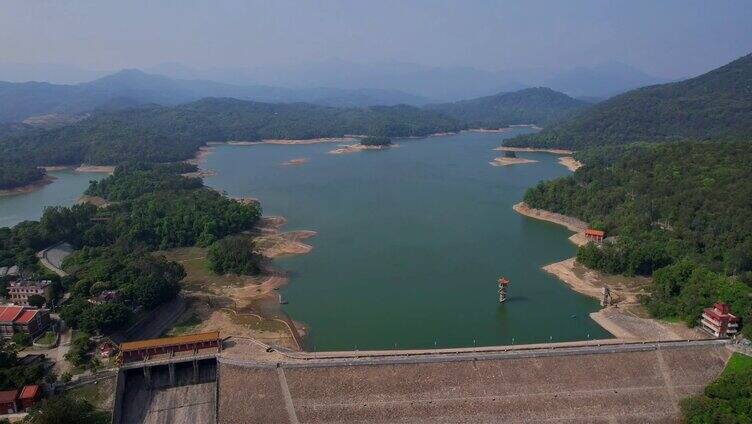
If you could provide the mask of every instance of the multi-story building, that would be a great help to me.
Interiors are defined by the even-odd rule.
[[[49,280],[28,280],[23,278],[12,282],[7,285],[8,293],[8,300],[15,304],[23,306],[29,306],[28,299],[31,296],[36,295],[44,297],[47,303],[51,300],[52,294],[52,282]]]
[[[39,309],[20,306],[0,306],[0,337],[7,339],[11,339],[15,333],[26,333],[33,337],[38,336],[48,328],[51,322],[49,312],[44,309]]]
[[[733,336],[738,332],[739,324],[739,318],[730,313],[730,307],[726,304],[720,303],[716,303],[713,308],[705,308],[700,321],[702,329],[718,338],[729,337]]]

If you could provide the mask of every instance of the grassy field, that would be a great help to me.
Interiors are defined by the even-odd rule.
[[[195,291],[210,291],[215,288],[230,286],[242,286],[248,284],[250,280],[249,277],[234,275],[217,275],[210,271],[207,262],[207,248],[187,247],[185,248],[179,248],[156,252],[155,255],[163,255],[168,259],[179,263],[183,266],[187,274],[182,283],[185,289]]]
[[[56,339],[56,335],[55,333],[51,331],[50,331],[45,332],[37,341],[37,343],[48,345],[52,344],[55,340]]]
[[[752,369],[752,357],[739,353],[733,353],[733,354],[727,363],[725,368],[721,376],[722,377],[741,372],[745,370]]]

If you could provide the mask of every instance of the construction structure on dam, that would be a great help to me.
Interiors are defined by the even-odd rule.
[[[682,398],[696,394],[721,373],[731,353],[730,340],[705,340],[626,343],[615,339],[597,341],[518,346],[424,350],[353,352],[303,352],[281,351],[252,339],[231,337],[222,341],[217,333],[198,337],[197,347],[208,339],[219,341],[219,345],[150,355],[122,363],[118,377],[113,423],[360,423],[383,422],[417,423],[496,422],[602,422],[615,423],[674,422],[680,417],[679,402]],[[156,350],[175,340],[158,339],[148,343]]]

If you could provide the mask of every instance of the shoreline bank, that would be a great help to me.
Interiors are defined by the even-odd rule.
[[[603,307],[598,311],[591,313],[590,317],[599,325],[618,339],[633,340],[678,340],[703,339],[708,337],[695,328],[689,328],[681,324],[664,322],[650,317],[640,302],[639,297],[650,294],[647,289],[652,280],[645,277],[629,277],[608,275],[588,268],[581,264],[574,257],[543,266],[542,270],[554,276],[574,291],[597,300],[601,300],[603,287],[608,287],[612,298],[612,305]],[[587,228],[587,224],[576,218],[548,211],[531,208],[522,201],[513,206],[514,210],[522,215],[564,226],[575,233],[568,238],[574,244],[580,246],[589,242],[582,232]]]
[[[521,158],[498,157],[488,163],[493,166],[507,166],[519,164],[534,163],[539,162],[536,160]]]
[[[550,153],[560,155],[572,155],[575,151],[563,149],[555,149],[537,148],[519,147],[515,147],[501,146],[494,149],[494,150],[501,151],[526,152],[537,152]]]
[[[10,189],[4,189],[0,190],[0,197],[12,196],[17,195],[30,193],[40,189],[56,180],[58,178],[48,175],[46,175],[41,179],[26,185]]]

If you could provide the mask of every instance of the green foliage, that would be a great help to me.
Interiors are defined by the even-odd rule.
[[[457,131],[465,127],[457,121],[438,113],[404,105],[361,108],[334,108],[301,103],[289,104],[270,104],[230,99],[209,98],[174,107],[150,106],[110,112],[102,111],[73,124],[46,130],[33,129],[12,132],[0,139],[0,151],[3,151],[5,161],[0,164],[0,170],[7,164],[23,164],[27,167],[46,165],[70,165],[84,163],[115,165],[128,161],[151,162],[173,162],[191,158],[199,147],[210,141],[277,139],[307,139],[323,137],[339,137],[348,134],[369,134],[388,137],[421,136],[439,132]],[[11,173],[3,170],[0,175]]]
[[[40,295],[35,294],[28,297],[28,304],[33,307],[40,308],[46,303],[46,301],[45,297]]]
[[[578,261],[589,267],[610,273],[632,275],[653,275],[652,296],[646,301],[651,314],[660,317],[678,317],[692,325],[703,309],[717,300],[732,304],[732,311],[746,320],[752,318],[749,287],[742,278],[752,272],[752,166],[752,150],[746,142],[718,141],[639,145],[591,150],[579,155],[586,165],[571,176],[539,185],[526,191],[525,200],[530,206],[576,217],[599,225],[618,240],[604,243],[600,248],[591,244],[578,249]]]
[[[588,103],[573,98],[548,88],[539,87],[526,89],[509,93],[500,93],[495,95],[450,103],[427,105],[427,109],[444,113],[466,123],[472,128],[489,128],[496,129],[515,125],[526,124],[547,125],[586,107]]]
[[[116,205],[110,209],[113,214],[117,215],[113,220],[118,232],[134,242],[138,242],[157,249],[165,249],[184,246],[207,246],[224,236],[252,228],[261,216],[260,206],[253,204],[246,204],[229,199],[213,190],[203,188],[198,190],[184,191],[168,191],[148,193],[132,201]]]
[[[577,149],[595,146],[630,143],[636,141],[659,142],[684,139],[698,139],[736,137],[752,134],[752,55],[747,55],[733,62],[698,77],[679,82],[639,88],[600,103],[537,134],[521,136],[506,142],[508,146],[559,147]]]
[[[748,357],[735,352],[730,359],[722,375],[704,389],[704,394],[683,400],[681,406],[685,422],[693,424],[716,423],[748,423],[752,421],[752,360]]]
[[[110,413],[96,410],[94,406],[86,400],[77,398],[68,394],[64,394],[43,401],[31,411],[24,421],[24,423],[33,424],[65,424],[69,423],[86,424],[106,424],[110,422]]]
[[[382,136],[369,136],[364,138],[360,140],[360,144],[368,146],[387,146],[392,144],[392,140],[388,137]]]
[[[18,360],[15,350],[5,343],[0,341],[0,390],[4,390],[18,388],[28,384],[35,384],[44,377],[44,368],[40,363],[32,366],[22,366],[18,365]]]
[[[259,266],[262,256],[254,252],[254,244],[251,238],[246,236],[230,236],[216,242],[209,249],[207,257],[210,269],[215,273],[220,275],[231,273],[245,275],[253,275],[259,273]]]
[[[73,338],[69,351],[65,355],[65,359],[75,366],[83,366],[87,364],[89,360],[88,352],[94,348],[95,344],[90,339],[90,334],[84,332],[78,331]]]
[[[31,346],[32,343],[32,339],[30,335],[26,333],[17,333],[12,336],[12,342],[16,345],[22,347],[26,347]]]
[[[20,163],[8,163],[4,161],[0,163],[0,190],[10,189],[30,184],[42,180],[46,175],[44,169],[33,166]]]
[[[747,247],[752,246],[752,169],[752,150],[747,142],[698,142],[632,146],[594,150],[578,156],[586,165],[571,176],[537,185],[526,192],[524,199],[530,206],[577,217],[588,222],[598,223],[611,235],[618,235],[620,240],[611,248],[604,248],[604,256],[618,251],[633,254],[635,249],[644,249],[642,255],[658,266],[667,257],[674,261],[683,257],[691,257],[716,271],[736,275],[752,270],[752,254]],[[642,271],[632,267],[631,273],[649,274],[653,265]],[[611,271],[630,273],[623,267],[614,267]],[[710,178],[714,181],[711,188],[701,183]]]
[[[103,248],[84,248],[73,253],[65,262],[66,269],[70,270],[77,280],[70,288],[72,296],[84,302],[88,297],[96,295],[105,289],[116,290],[122,294],[125,301],[151,309],[175,296],[179,290],[179,281],[186,275],[181,265],[153,255],[142,249],[134,250],[127,246],[117,245]],[[81,313],[75,302],[68,302],[63,311],[69,308],[73,311],[71,318],[74,322]],[[64,318],[69,322],[67,314]]]
[[[645,304],[652,315],[663,318],[677,316],[690,326],[695,324],[703,309],[716,302],[721,302],[729,304],[732,312],[742,317],[745,321],[752,318],[752,288],[732,277],[728,277],[711,271],[703,266],[695,264],[690,259],[685,259],[679,262],[656,271],[653,275],[653,283],[650,288],[651,296],[645,299]]]
[[[117,166],[112,176],[100,181],[92,181],[85,194],[104,198],[110,201],[119,201],[135,199],[142,195],[150,192],[174,190],[191,190],[203,187],[201,180],[196,178],[184,178],[177,174],[197,171],[197,166],[184,163],[164,164],[154,164],[136,163]]]

